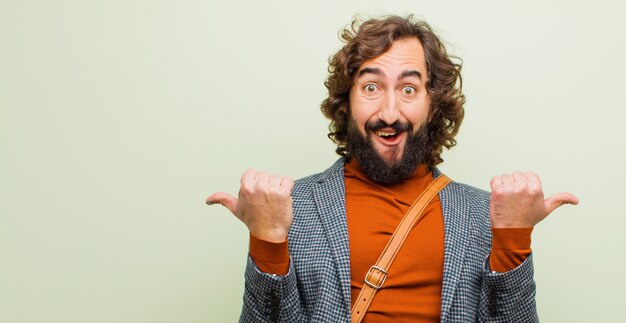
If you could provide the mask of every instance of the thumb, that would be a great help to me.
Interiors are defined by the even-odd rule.
[[[205,200],[208,205],[220,204],[230,210],[230,212],[234,214],[237,209],[238,199],[227,193],[223,192],[218,192],[211,195]]]
[[[561,192],[553,195],[544,200],[546,210],[548,214],[552,212],[557,208],[565,204],[578,205],[579,201],[577,197],[570,193],[565,192]]]

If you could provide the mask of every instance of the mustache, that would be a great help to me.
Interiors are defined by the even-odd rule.
[[[390,124],[387,123],[379,119],[375,121],[370,121],[366,122],[365,126],[365,130],[373,132],[383,128],[387,128],[389,127],[393,128],[397,132],[408,131],[412,134],[413,127],[410,123],[406,122],[395,121],[394,123]]]

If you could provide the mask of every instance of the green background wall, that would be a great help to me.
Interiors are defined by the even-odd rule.
[[[241,305],[248,236],[245,227],[222,207],[204,205],[205,197],[219,189],[236,194],[241,173],[249,167],[298,178],[324,169],[337,158],[318,105],[324,99],[327,58],[341,46],[336,34],[356,14],[366,17],[389,13],[413,13],[431,23],[449,44],[450,51],[464,58],[464,88],[468,101],[457,147],[445,154],[441,169],[457,180],[487,189],[492,175],[517,170],[534,170],[542,176],[546,193],[570,190],[582,200],[579,207],[562,207],[534,230],[538,311],[544,322],[625,322],[624,228],[626,224],[623,202],[624,152],[626,25],[622,17],[625,7],[617,1],[352,1],[34,1],[0,0],[0,323],[85,323],[236,322]]]

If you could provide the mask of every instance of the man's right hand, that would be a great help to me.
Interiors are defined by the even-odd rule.
[[[249,169],[241,176],[241,185],[237,199],[226,192],[218,192],[213,194],[206,199],[207,205],[220,204],[227,208],[248,227],[251,234],[260,239],[272,242],[285,242],[292,220],[292,204],[291,191],[294,185],[293,179],[289,177],[271,176],[267,173],[257,172],[253,169]]]

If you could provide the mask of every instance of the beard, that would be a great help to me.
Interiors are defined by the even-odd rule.
[[[385,185],[390,185],[402,182],[414,174],[418,166],[424,161],[426,153],[425,147],[427,147],[428,139],[427,127],[422,125],[417,132],[413,133],[413,126],[409,123],[401,123],[397,121],[390,125],[380,120],[376,122],[367,122],[365,126],[365,137],[360,133],[353,118],[350,118],[348,123],[347,140],[347,147],[350,157],[356,158],[364,174],[373,181]],[[398,133],[405,130],[407,133],[404,148],[399,159],[396,158],[389,162],[385,161],[373,146],[372,135],[375,131],[387,127],[391,127]],[[397,146],[390,149],[399,149]],[[398,153],[394,151],[394,156]]]

